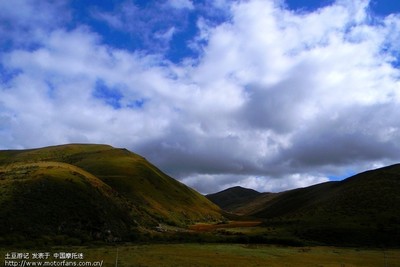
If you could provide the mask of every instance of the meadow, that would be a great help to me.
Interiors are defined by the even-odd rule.
[[[190,243],[188,244],[149,244],[94,247],[64,247],[52,248],[52,251],[59,251],[83,253],[85,261],[103,261],[103,267],[109,267],[113,266],[124,267],[132,266],[165,267],[192,266],[190,267],[203,266],[208,266],[212,267],[219,266],[247,266],[259,266],[280,267],[285,266],[308,267],[312,266],[319,267],[400,267],[400,249],[371,249],[328,247],[291,247],[266,245],[224,244],[206,244]],[[5,253],[10,252],[15,250],[0,249],[3,260]]]

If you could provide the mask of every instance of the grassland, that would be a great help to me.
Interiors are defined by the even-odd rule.
[[[54,248],[50,251],[57,252],[61,251],[68,252],[78,252],[84,254],[85,260],[90,261],[103,261],[103,267],[107,267],[116,266],[116,261],[119,267],[135,266],[180,267],[186,266],[197,267],[210,266],[215,267],[222,266],[247,266],[245,267],[258,266],[281,267],[285,266],[308,267],[312,266],[319,267],[396,267],[400,267],[400,249],[385,250],[379,249],[363,249],[328,247],[304,247],[300,248],[259,245],[225,244],[150,244],[148,245],[129,245],[109,247],[100,247],[96,248],[82,247]],[[5,253],[13,251],[22,252],[19,250],[6,250],[2,249],[0,253],[3,262]]]

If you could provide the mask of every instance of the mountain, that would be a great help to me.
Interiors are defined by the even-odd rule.
[[[252,189],[249,189],[238,186],[235,187],[229,188],[220,192],[206,195],[208,199],[226,211],[233,212],[239,207],[245,203],[251,202],[262,194]]]
[[[264,226],[281,228],[298,238],[315,241],[326,244],[351,245],[400,245],[400,164],[382,168],[361,173],[341,181],[323,183],[309,187],[286,191],[260,201],[260,197],[255,199],[251,202],[245,202],[239,207],[245,215],[264,220]],[[244,207],[257,206],[244,213]]]
[[[17,241],[25,237],[47,239],[53,236],[92,240],[115,240],[126,239],[140,231],[145,232],[161,223],[170,225],[183,226],[199,221],[217,220],[221,217],[219,208],[199,193],[165,174],[144,158],[125,149],[114,148],[107,145],[72,144],[25,150],[8,150],[0,151],[0,242]]]
[[[250,215],[259,211],[263,210],[266,204],[273,198],[277,196],[282,193],[261,193],[255,190],[237,186],[215,193],[206,195],[207,198],[218,206],[225,211],[232,215],[234,214],[243,216]],[[238,218],[234,216],[233,218]]]

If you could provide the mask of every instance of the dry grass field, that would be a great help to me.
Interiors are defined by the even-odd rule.
[[[149,244],[147,245],[127,245],[116,247],[99,247],[95,248],[83,247],[52,248],[52,251],[57,251],[76,252],[83,253],[86,261],[103,261],[103,267],[112,267],[117,265],[119,267],[144,266],[153,267],[177,267],[182,266],[199,267],[208,266],[212,267],[225,266],[229,267],[238,266],[243,266],[247,267],[256,266],[281,267],[287,266],[306,267],[400,267],[400,249],[392,249],[388,250],[376,249],[343,248],[333,247],[286,247],[263,245],[217,244]],[[16,250],[0,249],[1,260],[4,262],[4,255],[8,252]]]
[[[285,266],[308,267],[312,266],[319,267],[400,267],[400,250],[385,250],[363,249],[340,248],[330,247],[307,247],[303,248],[251,245],[240,245],[230,244],[226,245],[218,244],[159,244],[153,245],[133,246],[127,246],[118,248],[118,266],[163,266],[167,267],[188,266],[208,266],[212,267],[217,266],[225,266],[229,267],[236,266],[259,266],[280,267]],[[95,260],[104,257],[103,255],[108,254],[108,259],[105,266],[115,266],[116,249],[98,249],[86,250],[87,255]]]

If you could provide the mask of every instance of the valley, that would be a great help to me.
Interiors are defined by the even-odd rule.
[[[128,150],[104,145],[71,144],[27,150],[10,150],[0,151],[0,248],[4,256],[9,250],[18,251],[40,248],[52,249],[59,247],[83,251],[90,258],[104,260],[106,266],[115,266],[115,249],[119,248],[121,266],[175,266],[217,266],[294,266],[346,266],[400,266],[400,165],[394,165],[357,174],[342,181],[332,182],[276,193],[263,193],[240,187],[234,187],[210,195],[204,196],[164,173],[144,158]]]

